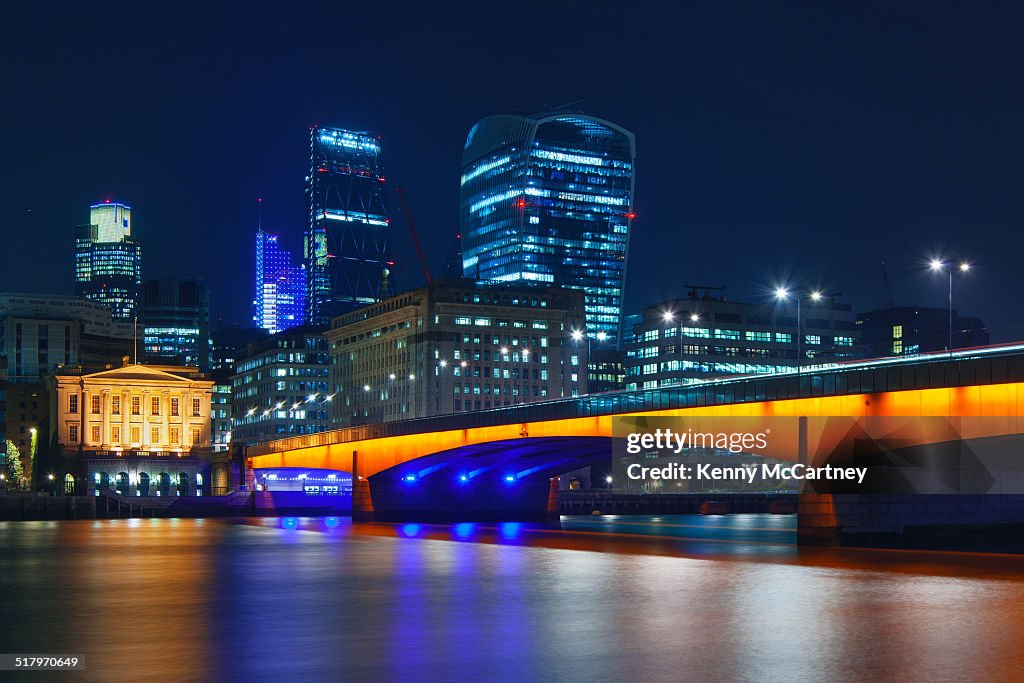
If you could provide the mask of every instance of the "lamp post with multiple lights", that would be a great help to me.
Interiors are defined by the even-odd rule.
[[[775,293],[776,300],[781,301],[788,301],[791,297],[795,299],[797,316],[796,319],[796,338],[797,361],[796,368],[798,375],[801,371],[802,361],[802,333],[801,302],[804,296],[816,303],[821,301],[824,295],[818,290],[813,290],[806,292],[792,292],[786,287],[781,286],[776,288]]]
[[[948,263],[940,259],[933,259],[930,263],[930,269],[934,272],[939,272],[946,271],[948,274],[948,323],[947,352],[952,353],[953,312],[953,276],[954,268],[952,263]],[[956,270],[962,273],[970,272],[971,264],[965,261],[958,264]]]

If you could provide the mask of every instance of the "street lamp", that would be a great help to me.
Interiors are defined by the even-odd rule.
[[[953,269],[952,264],[948,264],[942,260],[938,259],[934,259],[929,263],[930,269],[934,272],[942,272],[944,269],[948,274],[948,327],[947,350],[951,355],[952,349],[953,309],[953,290],[952,286],[953,278]],[[957,269],[962,273],[968,273],[972,267],[969,262],[964,261],[959,264]]]
[[[814,290],[804,293],[791,293],[788,288],[780,286],[775,289],[775,298],[779,301],[787,301],[792,296],[796,302],[797,322],[796,326],[797,348],[797,369],[798,375],[801,371],[802,361],[802,344],[801,303],[803,297],[806,296],[813,302],[820,302],[823,298],[823,293],[819,290]]]

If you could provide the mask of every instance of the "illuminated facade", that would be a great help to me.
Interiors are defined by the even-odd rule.
[[[209,330],[209,296],[207,288],[197,281],[173,278],[163,278],[146,282],[142,292],[139,329],[141,333],[142,353],[146,362],[194,366],[205,372],[209,371],[211,366],[211,344]]]
[[[586,334],[593,339],[600,332],[612,348],[620,345],[620,323],[628,241],[633,215],[635,141],[632,133],[610,122],[581,114],[564,113],[529,116],[493,116],[480,120],[470,131],[465,144],[461,185],[461,232],[464,276],[476,279],[506,282],[539,282],[582,289],[586,295]]]
[[[231,401],[232,419],[230,440],[234,444],[249,445],[284,436],[317,433],[328,429],[329,394],[328,389],[328,357],[322,329],[307,326],[288,329],[270,337],[249,343],[235,358]]]
[[[52,465],[67,490],[89,493],[109,492],[129,496],[205,495],[208,491],[203,482],[209,477],[211,388],[213,383],[202,376],[196,368],[144,365],[126,365],[122,367],[95,373],[86,373],[74,368],[61,369],[51,378],[50,437],[57,445],[57,454]]]
[[[314,325],[327,325],[333,317],[379,300],[387,285],[389,221],[384,195],[385,179],[383,173],[379,138],[369,133],[332,128],[313,127],[311,131],[309,174],[306,179],[309,224],[305,237],[307,323]]]
[[[304,324],[306,310],[306,275],[305,266],[293,266],[290,252],[280,247],[279,236],[258,229],[256,243],[256,270],[254,323],[259,327],[273,334],[285,329]]]
[[[231,412],[232,390],[229,371],[223,370],[217,370],[210,375],[213,382],[211,397],[211,408],[210,412],[211,424],[211,444],[213,452],[221,452],[230,450],[232,410]]]
[[[825,360],[847,360],[854,357],[859,334],[851,306],[826,299],[816,302],[804,301],[800,312],[799,329],[804,338],[798,339],[798,319],[794,302],[746,303],[730,301],[721,296],[700,295],[692,290],[688,298],[666,301],[646,307],[639,322],[632,331],[632,341],[626,346],[625,369],[626,388],[632,390],[686,385],[713,378],[741,375],[763,375],[795,373],[799,364]]]
[[[127,320],[133,318],[137,310],[139,290],[141,283],[141,246],[131,232],[131,208],[125,204],[108,201],[90,206],[90,223],[76,227],[75,262],[75,285],[77,294],[91,300],[98,301],[110,307],[116,319]]]
[[[555,287],[502,285],[481,285],[471,280],[436,281],[431,286],[404,293],[333,320],[327,335],[331,357],[332,427],[372,424],[458,412],[466,412],[585,394],[587,390],[586,347],[573,340],[571,331],[583,328],[583,296],[579,291]]]

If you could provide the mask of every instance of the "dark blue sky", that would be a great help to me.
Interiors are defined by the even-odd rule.
[[[1012,3],[702,3],[683,8],[654,3],[532,2],[528,3],[217,3],[193,9],[177,4],[7,10],[0,36],[4,89],[0,218],[4,258],[0,290],[71,292],[73,225],[87,221],[89,203],[109,197],[132,204],[135,233],[144,241],[144,276],[202,276],[210,287],[215,316],[238,322],[250,316],[256,197],[264,196],[264,222],[298,252],[305,216],[303,189],[310,123],[374,130],[383,136],[388,183],[404,185],[434,269],[439,271],[457,227],[460,154],[467,128],[483,115],[581,101],[579,109],[616,121],[638,136],[636,219],[630,247],[628,309],[683,293],[682,283],[725,284],[732,298],[755,297],[781,279],[841,291],[859,310],[887,303],[879,262],[887,260],[896,303],[945,305],[945,282],[927,273],[922,262],[933,253],[970,258],[978,268],[956,284],[957,307],[985,318],[995,340],[1022,339],[1024,204],[1019,200],[1024,168],[1024,48],[1018,34],[1024,13]],[[417,286],[422,276],[400,214],[393,221],[399,285]]]

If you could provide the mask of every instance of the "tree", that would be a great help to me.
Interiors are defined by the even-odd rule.
[[[12,440],[8,439],[6,442],[6,447],[3,468],[6,477],[11,486],[17,486],[24,475],[24,471],[19,450]]]

